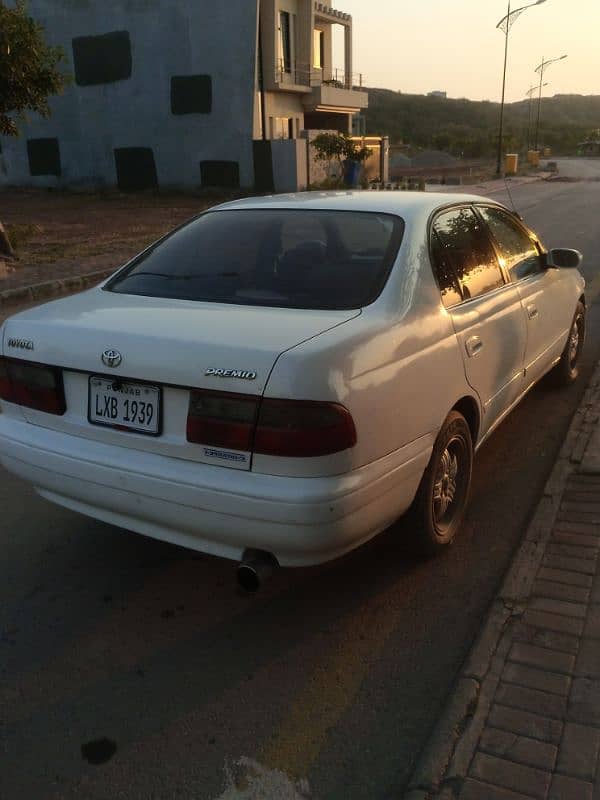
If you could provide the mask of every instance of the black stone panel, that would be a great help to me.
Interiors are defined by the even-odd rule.
[[[273,172],[272,149],[270,140],[255,140],[253,143],[253,160],[255,179],[255,189],[260,192],[270,192],[274,191],[274,177]]]
[[[95,36],[78,37],[72,40],[73,56],[76,83],[81,86],[88,86],[109,83],[129,79],[132,73],[132,58],[130,37],[128,31],[117,31]]]
[[[201,182],[203,186],[211,186],[227,188],[240,188],[239,164],[234,161],[207,161],[200,162],[201,178]]]
[[[212,79],[210,75],[191,75],[187,76],[172,76],[171,81],[171,110],[173,115],[198,114],[209,114],[212,109]]]
[[[153,150],[149,148],[115,148],[114,153],[118,187],[124,191],[135,191],[158,187],[158,182]]]
[[[31,176],[61,176],[61,164],[59,142],[57,138],[39,138],[27,140],[27,144],[30,172]]]

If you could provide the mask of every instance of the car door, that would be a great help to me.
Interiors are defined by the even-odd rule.
[[[470,206],[461,206],[442,211],[435,219],[432,228],[431,256],[434,268],[442,294],[442,300],[451,316],[460,348],[467,380],[479,396],[483,412],[481,434],[485,434],[511,406],[523,391],[523,361],[526,344],[526,325],[518,292],[515,286],[508,282],[499,264],[487,230]]]
[[[527,343],[524,362],[526,387],[538,380],[560,356],[571,324],[574,311],[570,285],[565,279],[565,271],[544,268],[540,255],[541,250],[535,238],[519,221],[501,208],[490,206],[477,206],[477,210],[490,231],[500,260],[517,290],[521,300],[527,328]]]

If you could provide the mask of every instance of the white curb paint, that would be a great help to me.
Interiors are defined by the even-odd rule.
[[[227,762],[224,769],[226,780],[226,790],[216,800],[309,800],[313,800],[308,782],[304,779],[294,781],[281,771],[274,769],[270,769],[247,757],[241,757],[233,764],[233,768]]]

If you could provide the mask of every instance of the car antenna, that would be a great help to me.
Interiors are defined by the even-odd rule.
[[[521,215],[518,211],[514,202],[509,186],[506,175],[505,173],[503,177],[504,179],[505,186],[514,214],[521,220],[523,219]]]

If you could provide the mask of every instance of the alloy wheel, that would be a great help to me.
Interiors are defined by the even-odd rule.
[[[433,486],[432,501],[433,521],[439,535],[443,535],[452,524],[456,516],[462,512],[468,483],[468,463],[466,445],[462,437],[456,436],[449,440],[440,457]]]

